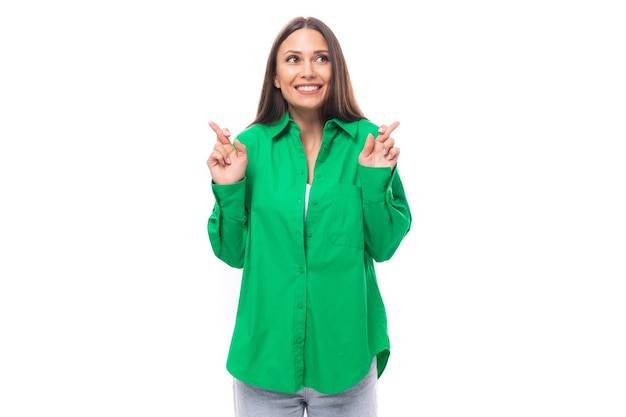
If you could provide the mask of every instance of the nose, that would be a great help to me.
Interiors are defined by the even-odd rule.
[[[303,69],[302,73],[305,78],[310,78],[315,76],[315,72],[312,61],[306,60],[305,60],[303,65]]]

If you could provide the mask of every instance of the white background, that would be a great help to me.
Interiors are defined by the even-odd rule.
[[[282,25],[295,15],[316,15],[332,27],[342,44],[359,102],[369,118],[378,124],[402,121],[394,136],[401,150],[400,167],[414,217],[413,228],[392,260],[379,265],[379,281],[388,310],[392,350],[389,365],[379,384],[381,417],[404,415],[432,417],[626,416],[626,262],[626,143],[626,16],[615,1],[385,1],[381,2],[295,1],[57,1],[6,1],[0,8],[0,245],[0,416],[232,416],[232,392],[225,362],[236,306],[240,272],[218,262],[211,251],[205,227],[212,205],[206,159],[215,138],[206,123],[212,119],[236,133],[254,118],[269,47]]]

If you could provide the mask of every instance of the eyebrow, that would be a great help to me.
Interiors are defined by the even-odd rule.
[[[296,50],[288,50],[284,52],[283,55],[290,54],[297,54],[302,55],[303,53],[302,51]],[[312,52],[315,54],[324,53],[329,53],[329,51],[327,50],[316,50]]]

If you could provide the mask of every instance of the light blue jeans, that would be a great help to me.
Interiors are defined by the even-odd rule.
[[[369,372],[358,384],[338,394],[322,394],[311,388],[305,388],[295,393],[285,393],[261,389],[234,379],[234,404],[236,417],[303,417],[305,412],[307,417],[376,417],[378,408],[377,395],[377,386],[378,382],[376,360],[375,358]]]

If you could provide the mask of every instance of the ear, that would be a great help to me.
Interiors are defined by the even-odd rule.
[[[277,79],[278,78],[274,77],[274,86],[278,89],[280,89],[280,84]]]

